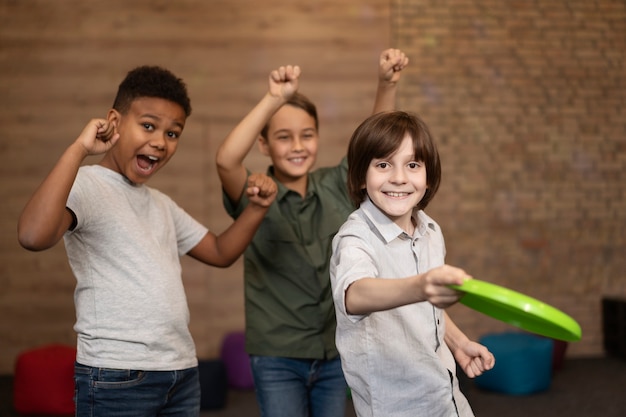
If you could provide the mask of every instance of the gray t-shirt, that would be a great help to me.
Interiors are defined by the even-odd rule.
[[[123,369],[164,370],[186,369],[197,365],[195,346],[188,328],[189,313],[181,276],[180,257],[196,246],[208,231],[163,193],[144,185],[133,185],[120,174],[98,165],[81,167],[66,204],[76,214],[76,228],[65,233],[64,240],[69,263],[76,278],[75,302],[77,318],[74,328],[77,333],[77,362],[88,366]]]

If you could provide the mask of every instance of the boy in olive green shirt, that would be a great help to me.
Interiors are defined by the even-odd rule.
[[[278,184],[278,194],[244,255],[245,269],[246,349],[250,355],[258,402],[263,416],[311,417],[344,417],[346,401],[346,385],[334,339],[336,326],[329,273],[332,238],[354,208],[347,193],[347,165],[345,158],[338,166],[311,171],[316,161],[318,142],[318,119],[314,104],[297,92],[300,68],[296,66],[283,66],[271,72],[269,79],[269,90],[261,100],[224,140],[217,152],[217,165],[224,192],[225,208],[235,219],[249,202],[243,193],[247,171],[242,162],[256,141],[262,153],[273,160],[267,174]],[[408,60],[402,51],[390,49],[380,54],[379,81],[374,112],[393,109],[397,83]]]

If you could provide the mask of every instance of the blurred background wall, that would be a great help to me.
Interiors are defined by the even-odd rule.
[[[140,64],[164,65],[187,82],[193,106],[177,155],[149,184],[166,192],[189,212],[219,234],[231,221],[222,207],[220,189],[214,165],[215,149],[225,136],[266,91],[269,71],[288,62],[302,66],[300,90],[319,105],[321,142],[318,166],[338,163],[352,131],[371,111],[375,91],[378,54],[387,47],[402,48],[412,60],[401,81],[398,107],[421,114],[437,138],[443,162],[444,183],[428,211],[441,224],[447,241],[448,263],[462,267],[477,278],[512,287],[558,307],[574,317],[583,326],[583,341],[569,345],[568,356],[603,355],[601,297],[626,297],[626,195],[622,173],[626,167],[626,87],[625,83],[626,5],[622,0],[569,1],[423,0],[318,0],[281,2],[274,0],[138,0],[130,2],[119,0],[0,0],[0,152],[0,285],[0,374],[12,373],[17,353],[45,343],[74,343],[73,277],[66,262],[63,244],[36,254],[20,248],[16,238],[16,222],[24,203],[90,118],[105,116],[125,72]],[[216,357],[224,334],[244,328],[242,261],[227,269],[210,268],[185,257],[182,265],[191,313],[191,326],[200,358]],[[472,337],[511,327],[458,305],[450,310],[457,323]],[[250,169],[264,171],[269,162],[255,150],[247,159]]]

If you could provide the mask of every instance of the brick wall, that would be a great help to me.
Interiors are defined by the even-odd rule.
[[[265,91],[268,71],[283,63],[299,63],[303,68],[301,90],[318,104],[321,121],[321,166],[337,162],[354,127],[371,111],[378,51],[390,46],[402,47],[412,60],[402,82],[400,106],[423,114],[439,141],[444,163],[444,184],[428,211],[444,226],[450,262],[463,267],[479,278],[504,284],[555,304],[582,322],[584,339],[570,348],[569,355],[601,354],[600,305],[601,294],[624,295],[624,196],[619,175],[624,165],[624,65],[625,15],[623,2],[552,2],[331,0],[280,2],[276,0],[158,1],[1,0],[0,9],[0,118],[4,131],[0,143],[4,157],[0,169],[0,232],[0,373],[10,373],[18,351],[53,341],[74,344],[73,280],[61,245],[37,254],[20,249],[15,237],[16,219],[27,198],[90,118],[106,115],[120,80],[130,68],[144,63],[165,65],[187,81],[194,109],[174,160],[149,183],[169,194],[187,210],[218,233],[231,222],[222,208],[213,157],[218,143]],[[216,356],[223,333],[243,328],[242,262],[228,269],[210,268],[184,258],[183,266],[191,313],[191,327],[201,358]],[[510,327],[458,306],[451,313],[471,336]],[[248,162],[252,170],[264,169],[268,161],[254,151]]]
[[[397,0],[392,5],[392,37],[413,59],[402,89],[401,106],[422,114],[438,139],[443,161],[443,185],[428,212],[441,222],[447,242],[448,262],[462,267],[477,278],[505,285],[554,305],[574,317],[582,326],[583,340],[568,347],[571,355],[593,355],[602,353],[600,300],[603,295],[626,296],[626,241],[623,230],[626,225],[626,198],[623,175],[626,164],[626,85],[625,79],[626,5],[623,1],[519,1],[475,0],[435,1]],[[509,328],[457,305],[452,312],[459,325],[472,335]]]

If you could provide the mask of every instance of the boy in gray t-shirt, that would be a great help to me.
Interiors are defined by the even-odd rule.
[[[18,238],[21,246],[34,251],[48,249],[64,238],[68,260],[77,281],[75,294],[77,345],[77,361],[75,369],[77,416],[122,416],[159,415],[167,412],[181,416],[197,416],[200,408],[200,391],[195,347],[188,328],[189,314],[181,277],[180,256],[187,254],[208,265],[226,267],[233,263],[245,249],[276,195],[276,184],[264,174],[249,175],[246,192],[252,203],[228,229],[218,236],[196,221],[167,196],[144,184],[174,156],[191,107],[185,84],[169,71],[159,67],[142,66],[130,71],[120,85],[112,108],[104,119],[92,119],[65,152],[25,206],[18,223]],[[87,155],[104,154],[98,165],[80,166]]]

